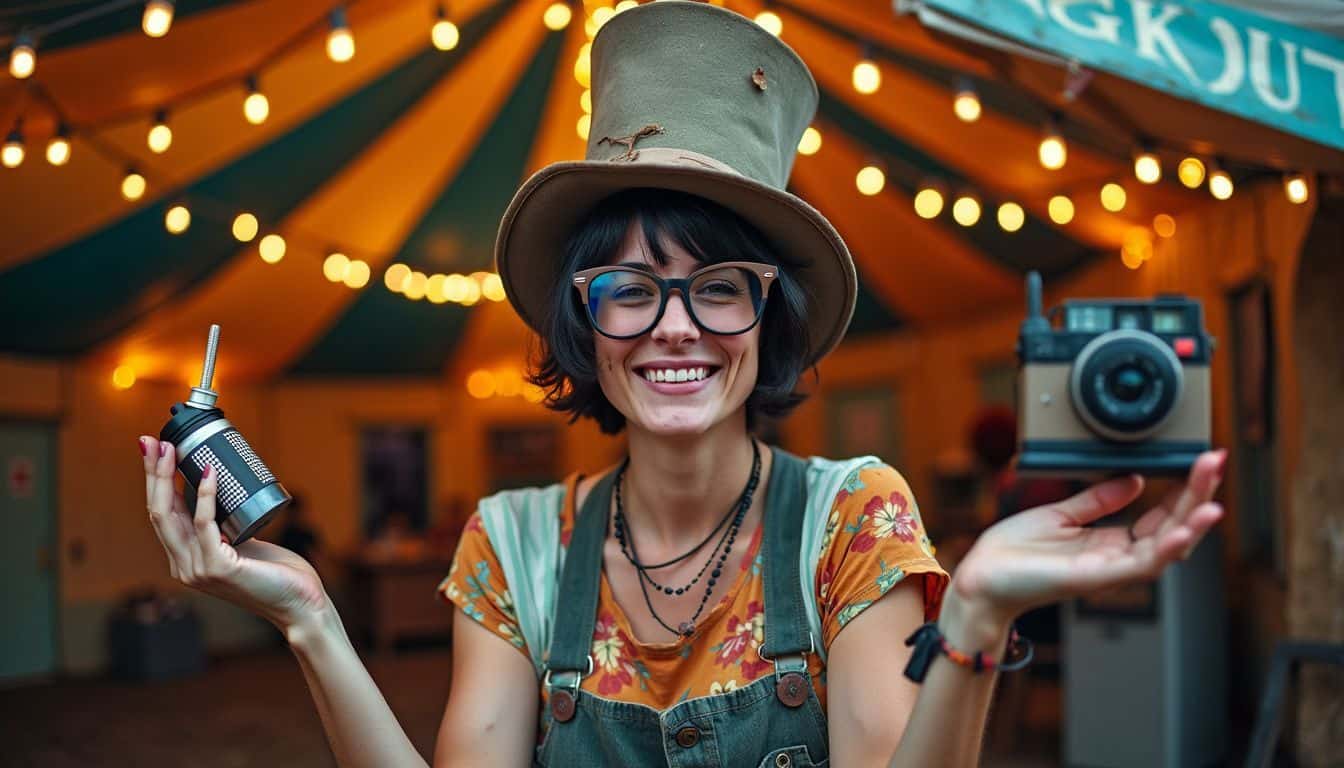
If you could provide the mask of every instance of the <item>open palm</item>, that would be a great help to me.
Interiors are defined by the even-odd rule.
[[[234,547],[223,537],[215,521],[217,478],[209,471],[199,483],[194,516],[174,487],[176,463],[174,446],[142,436],[147,502],[150,520],[168,556],[171,576],[188,586],[241,606],[283,628],[330,604],[318,574],[305,559],[286,549],[264,541],[250,540]]]
[[[1145,513],[1132,527],[1088,525],[1130,504],[1143,489],[1143,478],[1132,475],[1102,482],[1069,499],[1024,511],[997,523],[982,535],[958,567],[959,588],[980,597],[1009,616],[1062,599],[1137,580],[1156,578],[1169,563],[1187,556],[1223,514],[1222,506],[1211,499],[1221,479],[1227,452],[1219,450],[1200,455],[1185,482],[1169,493],[1160,504]]]

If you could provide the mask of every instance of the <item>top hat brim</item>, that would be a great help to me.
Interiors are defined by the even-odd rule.
[[[857,295],[857,278],[852,258],[837,231],[819,212],[797,196],[726,169],[718,162],[693,152],[641,150],[644,155],[669,155],[658,161],[621,162],[584,160],[554,163],[536,172],[519,188],[501,220],[495,247],[496,267],[510,303],[531,328],[541,333],[559,281],[569,282],[568,277],[560,274],[564,248],[575,228],[599,201],[626,189],[655,188],[686,192],[712,201],[730,209],[761,231],[807,296],[808,365],[814,365],[841,341],[852,317]]]

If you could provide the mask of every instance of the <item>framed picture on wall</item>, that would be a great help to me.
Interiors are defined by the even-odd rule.
[[[429,516],[428,459],[427,452],[428,430],[420,426],[370,425],[360,431],[360,452],[362,488],[362,528],[367,539],[386,535],[391,528],[401,532],[419,532],[426,528]]]
[[[561,464],[561,434],[556,424],[523,424],[495,425],[486,430],[486,464],[492,492],[505,489],[545,485],[558,482]]]
[[[891,387],[869,387],[831,391],[826,395],[825,404],[828,454],[834,458],[874,455],[893,465],[900,465],[900,441],[896,390]]]

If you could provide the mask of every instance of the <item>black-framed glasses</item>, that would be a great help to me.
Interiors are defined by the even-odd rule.
[[[662,278],[646,270],[629,266],[606,266],[592,268],[573,273],[573,284],[579,292],[593,328],[603,335],[615,339],[629,339],[642,335],[657,325],[664,313],[670,292],[677,289],[693,322],[703,330],[718,335],[735,335],[747,332],[760,320],[769,288],[779,272],[773,265],[750,262],[723,262],[702,267],[684,278]]]

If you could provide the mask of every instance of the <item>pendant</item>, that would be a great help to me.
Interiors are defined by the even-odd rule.
[[[695,633],[695,626],[693,622],[689,621],[683,621],[678,627],[678,632],[684,637],[688,637]]]

